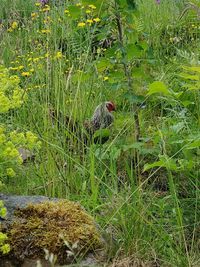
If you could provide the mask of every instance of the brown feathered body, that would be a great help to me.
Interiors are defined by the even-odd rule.
[[[114,119],[114,117],[111,112],[115,110],[115,105],[111,102],[107,101],[102,103],[97,106],[91,119],[87,120],[82,124],[74,120],[70,117],[69,116],[65,116],[64,120],[62,119],[63,115],[60,114],[62,113],[56,114],[55,111],[50,110],[50,115],[54,122],[54,124],[56,120],[59,125],[60,121],[64,121],[64,126],[69,132],[70,133],[74,134],[78,139],[82,139],[83,138],[84,143],[87,143],[90,139],[91,141],[92,137],[96,131],[107,128],[113,123]]]

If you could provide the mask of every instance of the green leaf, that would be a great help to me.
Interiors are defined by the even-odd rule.
[[[100,129],[98,130],[94,133],[93,138],[102,137],[100,138],[105,137],[109,137],[110,135],[110,130],[108,129]]]
[[[96,63],[98,71],[101,72],[102,72],[108,68],[113,66],[112,65],[109,60],[110,59],[103,58]]]
[[[135,44],[128,44],[125,49],[126,53],[127,60],[133,60],[131,59],[139,58],[141,55],[143,51],[143,49],[139,46]]]
[[[200,147],[200,139],[198,140],[196,140],[189,144],[187,148],[188,149],[194,149]]]
[[[160,155],[160,160],[150,164],[145,164],[144,167],[143,171],[145,171],[151,169],[155,167],[164,167],[169,170],[174,170],[175,172],[178,168],[176,164],[174,159],[170,158],[166,155]]]
[[[179,77],[180,75],[180,77],[185,79],[199,81],[200,77],[199,75],[193,75],[185,73],[180,73]]]
[[[135,67],[134,69],[133,67],[132,73],[131,73],[133,78],[142,78],[146,75],[143,67]]]
[[[80,7],[79,7],[72,5],[68,7],[68,9],[72,18],[75,19],[76,19],[80,18],[81,12],[81,11]]]
[[[186,107],[190,105],[194,105],[195,103],[187,100],[186,101],[182,101],[182,104]]]
[[[151,164],[145,164],[143,170],[144,172],[155,167],[163,167],[164,166],[163,161],[159,161],[155,162]]]
[[[133,103],[137,104],[141,104],[143,101],[144,103],[145,97],[141,95],[137,95],[133,93],[127,92],[124,94],[124,98],[126,98],[130,103],[135,104]]]
[[[165,95],[169,95],[170,93],[167,87],[163,82],[160,81],[156,81],[154,82],[151,84],[150,84],[148,93],[147,94],[147,95],[151,95],[156,93],[160,93]]]
[[[189,71],[196,72],[200,74],[200,67],[198,66],[194,66],[190,67],[184,66],[183,69]]]

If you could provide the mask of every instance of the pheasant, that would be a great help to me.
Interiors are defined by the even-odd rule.
[[[80,139],[83,138],[84,143],[86,144],[89,142],[94,141],[94,143],[100,142],[103,143],[108,139],[108,135],[104,136],[103,134],[99,133],[99,136],[97,133],[99,130],[108,128],[113,122],[114,121],[114,117],[112,113],[112,112],[116,110],[116,108],[115,104],[111,101],[107,101],[98,105],[95,110],[91,119],[85,121],[82,126],[79,122],[73,120],[70,116],[65,116],[64,120],[62,119],[63,115],[61,113],[57,114],[54,110],[50,109],[50,115],[53,120],[53,121],[57,121],[59,126],[61,121],[64,121],[64,127],[68,128],[69,133],[72,133]]]
[[[75,136],[79,139],[83,138],[83,143],[86,144],[93,142],[96,143],[104,143],[108,140],[109,136],[110,135],[106,132],[102,133],[97,131],[108,128],[113,122],[114,121],[114,117],[111,112],[116,110],[116,107],[114,103],[110,101],[107,101],[102,103],[97,106],[91,119],[84,122],[82,128],[81,124],[76,121],[73,121],[71,117],[66,116],[63,120],[63,116],[62,113],[58,113],[54,110],[50,108],[49,113],[53,123],[57,122],[59,127],[62,125],[61,121],[65,121],[64,122],[64,127],[68,128],[69,133],[74,133]],[[22,147],[18,149],[20,155],[23,161],[23,163],[25,163],[29,161],[34,161],[35,157],[35,156],[32,152]],[[95,133],[98,133],[98,134],[95,135]]]

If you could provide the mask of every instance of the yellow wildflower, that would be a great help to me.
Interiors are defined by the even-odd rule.
[[[12,28],[8,28],[7,32],[13,32],[13,29]]]
[[[66,14],[69,14],[69,10],[65,9],[67,10],[64,10],[65,15]]]
[[[18,70],[22,70],[24,67],[25,66],[21,65],[18,67]]]
[[[48,29],[45,29],[41,30],[41,33],[46,34],[52,32]]]
[[[93,22],[93,20],[91,19],[87,19],[87,21],[85,21],[91,25]]]
[[[45,12],[50,11],[50,6],[49,5],[45,5],[43,9],[42,7],[42,11]]]
[[[35,6],[39,7],[40,5],[41,7],[41,3],[37,2],[36,1]]]
[[[32,14],[31,12],[31,18],[34,19],[37,17],[37,13],[33,12]]]
[[[34,64],[35,63],[39,61],[39,57],[35,58],[33,60]]]
[[[96,9],[96,6],[92,4],[88,5],[88,7],[92,9]]]
[[[78,25],[78,27],[83,27],[87,24],[84,22],[79,22]]]
[[[56,59],[61,59],[62,57],[63,56],[61,51],[58,51],[55,56]]]
[[[82,3],[77,3],[76,5],[77,7],[82,5],[80,4]]]
[[[102,79],[105,81],[106,81],[110,78],[107,76],[106,76]]]
[[[91,13],[91,10],[87,10],[85,11],[87,14]]]
[[[94,18],[93,21],[98,22],[100,22],[100,20],[97,16],[97,18]]]
[[[12,21],[11,27],[12,29],[16,29],[18,26],[18,22],[14,21],[13,23]]]
[[[23,72],[20,74],[24,77],[29,77],[31,75],[30,72]]]

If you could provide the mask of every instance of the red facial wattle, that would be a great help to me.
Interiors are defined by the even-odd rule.
[[[115,111],[116,109],[115,104],[113,102],[109,102],[107,105],[107,108],[109,112]]]

